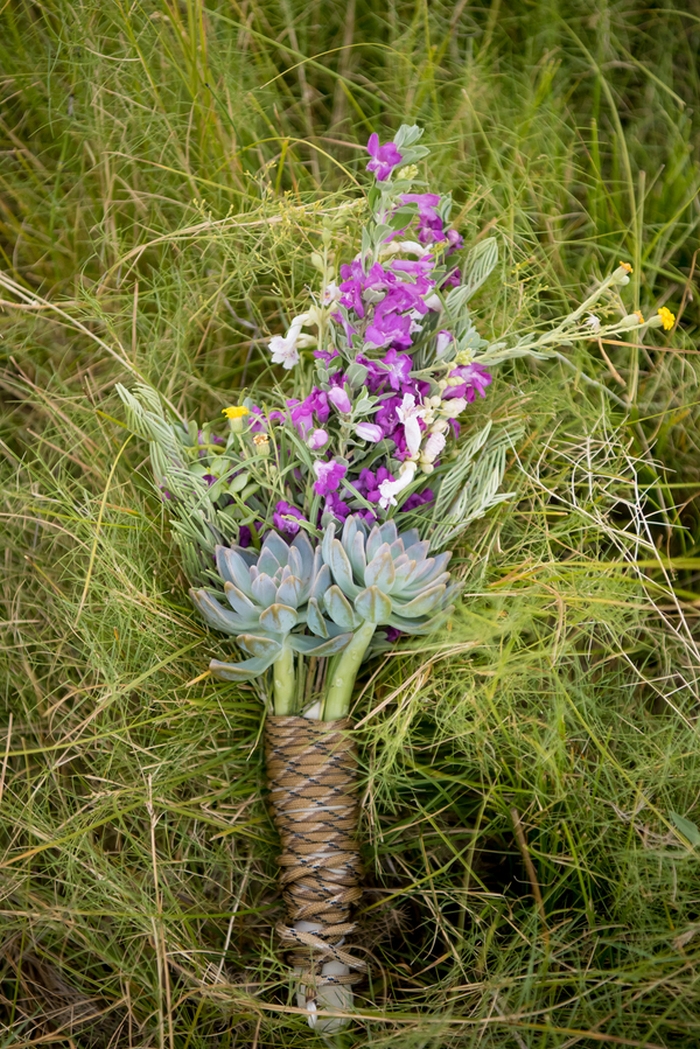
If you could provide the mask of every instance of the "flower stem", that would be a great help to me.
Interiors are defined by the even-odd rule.
[[[295,698],[294,654],[290,646],[284,645],[280,655],[273,665],[274,707],[275,716],[287,716],[294,712]]]
[[[352,640],[342,653],[332,672],[324,707],[323,720],[327,721],[334,720],[347,716],[356,675],[376,628],[376,623],[364,622],[356,631]]]

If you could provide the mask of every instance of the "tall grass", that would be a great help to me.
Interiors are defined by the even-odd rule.
[[[359,916],[372,970],[347,1045],[442,1047],[696,1046],[698,1039],[700,752],[697,748],[700,452],[698,368],[698,9],[627,2],[441,3],[154,2],[137,5],[49,2],[6,4],[0,15],[0,211],[4,572],[2,630],[5,699],[1,743],[0,1045],[223,1047],[307,1045],[315,1039],[295,1010],[273,930],[281,911],[275,880],[276,839],[264,805],[259,706],[253,691],[201,678],[209,658],[226,647],[193,617],[162,508],[150,489],[144,448],[127,438],[113,386],[142,375],[187,415],[212,416],[267,367],[263,336],[280,329],[313,275],[307,258],[325,211],[362,196],[363,145],[371,130],[393,129],[404,119],[424,124],[439,188],[453,191],[466,237],[499,236],[502,267],[474,302],[486,335],[541,324],[582,297],[594,277],[626,258],[635,268],[629,304],[646,312],[666,303],[679,315],[675,331],[563,351],[561,360],[503,368],[475,417],[517,421],[526,433],[507,470],[513,500],[474,526],[456,559],[466,595],[446,633],[369,672],[354,711],[363,762],[363,835],[367,890]]]

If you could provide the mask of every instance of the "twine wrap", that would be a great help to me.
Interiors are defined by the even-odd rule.
[[[270,801],[283,850],[279,859],[280,881],[287,910],[288,924],[278,924],[277,931],[283,943],[292,947],[290,963],[301,972],[300,981],[307,986],[307,997],[313,997],[317,988],[331,984],[352,984],[367,965],[344,948],[345,939],[356,926],[349,920],[351,907],[360,897],[360,861],[355,842],[357,822],[356,779],[357,762],[354,742],[349,734],[350,720],[318,721],[296,716],[267,716],[265,741]],[[349,967],[350,973],[322,974],[322,966],[330,961]],[[315,931],[305,931],[297,926],[309,922]],[[339,965],[326,967],[337,970]]]

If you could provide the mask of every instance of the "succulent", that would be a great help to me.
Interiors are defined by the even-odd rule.
[[[346,519],[341,539],[335,538],[335,528],[330,524],[325,533],[322,545],[323,561],[329,566],[335,583],[323,592],[323,605],[332,622],[345,631],[355,630],[363,623],[392,627],[408,634],[428,633],[449,609],[445,606],[456,589],[455,585],[448,587],[449,575],[445,568],[451,556],[450,551],[434,557],[428,556],[429,542],[420,540],[418,532],[413,528],[399,535],[394,519],[369,529],[362,519],[353,515]]]
[[[211,628],[234,635],[238,644],[251,658],[232,664],[212,660],[209,666],[216,676],[229,680],[245,680],[260,675],[276,662],[288,665],[294,652],[319,656],[333,654],[342,650],[351,638],[338,623],[325,621],[318,608],[318,600],[331,583],[329,568],[323,563],[320,548],[314,550],[305,533],[299,532],[290,545],[273,529],[266,536],[259,551],[233,546],[217,546],[215,552],[217,567],[230,608],[223,606],[212,593],[204,589],[189,591],[193,602]],[[302,632],[307,620],[314,637]],[[314,615],[308,616],[310,607],[314,607]]]

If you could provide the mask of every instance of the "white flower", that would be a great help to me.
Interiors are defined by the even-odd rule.
[[[443,401],[441,409],[442,413],[448,418],[455,418],[463,412],[465,411],[468,403],[465,398],[452,398]]]
[[[301,329],[309,320],[309,314],[305,313],[294,318],[285,337],[277,335],[272,337],[269,342],[269,348],[272,355],[272,362],[276,364],[282,364],[284,369],[288,370],[298,363],[299,359],[298,347],[307,343],[309,337],[301,335]]]
[[[601,325],[601,323],[598,317],[591,313],[592,314],[588,314],[585,324],[595,333],[599,332]]]
[[[436,342],[436,355],[439,360],[445,355],[448,348],[454,341],[454,336],[448,330],[442,330],[438,332]]]
[[[414,478],[417,467],[416,463],[412,461],[408,461],[403,464],[398,478],[393,481],[386,480],[382,482],[379,487],[380,497],[379,504],[381,508],[386,510],[390,505],[394,506],[398,504],[394,496],[410,485]]]
[[[421,452],[421,463],[432,463],[442,451],[446,444],[446,439],[443,432],[432,432],[429,436]]]
[[[413,457],[418,453],[421,441],[421,431],[418,419],[425,419],[426,411],[422,406],[417,405],[413,394],[404,394],[402,403],[397,409],[398,418],[404,424],[404,432],[409,453]]]
[[[340,299],[341,293],[337,284],[332,280],[324,289],[322,293],[321,300],[323,306],[329,306]]]

